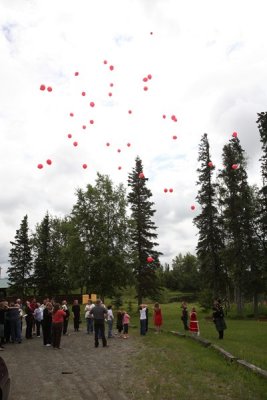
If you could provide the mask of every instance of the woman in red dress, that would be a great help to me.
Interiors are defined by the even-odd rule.
[[[197,318],[197,315],[195,307],[193,307],[191,312],[190,314],[190,318],[189,331],[193,333],[195,335],[199,335],[199,326]]]
[[[160,328],[161,326],[163,321],[162,316],[161,309],[159,305],[159,303],[155,303],[154,308],[154,316],[153,314],[155,329],[156,329],[155,333],[159,333],[160,332]]]

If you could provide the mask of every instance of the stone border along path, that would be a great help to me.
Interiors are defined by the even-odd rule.
[[[254,372],[266,378],[267,378],[267,371],[254,365],[255,364],[248,363],[247,361],[239,359],[228,352],[226,351],[222,348],[212,343],[206,339],[199,336],[190,336],[180,332],[172,331],[168,331],[168,333],[172,333],[172,334],[177,336],[191,339],[196,341],[206,347],[210,347],[217,351],[220,354],[226,359],[231,362],[236,362],[240,365],[241,365]]]
[[[11,379],[10,400],[92,400],[128,400],[127,390],[129,385],[134,384],[133,379],[128,372],[131,365],[131,357],[141,351],[134,337],[127,339],[113,338],[108,340],[108,347],[103,349],[101,340],[98,348],[94,348],[94,337],[83,332],[73,332],[73,328],[71,327],[69,336],[63,336],[61,342],[62,349],[58,350],[51,347],[43,346],[43,339],[35,336],[30,340],[23,339],[22,344],[6,344],[4,351],[0,351],[0,356],[4,359],[7,365]]]

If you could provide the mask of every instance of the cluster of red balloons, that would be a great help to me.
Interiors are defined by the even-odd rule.
[[[164,192],[167,193],[169,191],[171,193],[173,193],[173,189],[171,187],[170,189],[164,188]]]
[[[46,86],[43,84],[40,85],[40,89],[41,91],[45,91],[45,89],[47,89],[48,92],[52,92],[52,90],[53,90],[51,86],[49,86],[46,88]]]
[[[46,162],[47,165],[51,165],[52,164],[52,160],[51,159],[47,159]],[[37,166],[38,169],[41,169],[45,166],[41,163],[39,163]]]

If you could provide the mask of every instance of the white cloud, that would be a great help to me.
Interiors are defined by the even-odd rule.
[[[192,223],[193,214],[190,208],[197,194],[196,179],[197,157],[199,141],[204,132],[208,133],[213,161],[220,168],[222,148],[234,130],[238,131],[241,142],[249,157],[248,171],[250,183],[259,182],[260,143],[256,124],[257,112],[265,111],[267,102],[266,77],[267,52],[265,15],[267,6],[263,0],[251,3],[225,1],[220,3],[209,0],[188,2],[173,0],[133,1],[127,0],[91,2],[87,0],[74,1],[48,0],[43,2],[3,0],[0,6],[0,26],[1,76],[0,145],[2,191],[0,201],[1,237],[0,260],[2,265],[7,265],[9,245],[24,215],[28,214],[31,227],[41,220],[48,209],[53,215],[63,215],[69,212],[75,200],[75,189],[94,182],[97,172],[109,174],[115,183],[127,182],[127,175],[133,168],[136,154],[142,158],[157,211],[155,221],[159,229],[159,250],[164,253],[163,262],[168,262],[180,252],[194,251],[197,242],[196,231]],[[53,87],[52,93],[39,91],[41,83]],[[144,91],[143,77],[152,74],[152,79],[147,82],[148,91]],[[173,193],[163,193],[165,187],[174,189]],[[171,114],[177,115],[178,123],[171,121]],[[42,162],[45,166],[41,171],[35,166]],[[50,167],[45,164],[49,157],[53,162]],[[72,144],[75,139],[80,144],[75,148]],[[93,108],[89,107],[90,100],[97,105]],[[87,170],[82,169],[83,162],[88,164]],[[73,139],[67,139],[67,133],[72,133]],[[70,111],[76,114],[72,119],[69,115]],[[109,65],[114,65],[114,71],[109,70]],[[79,71],[79,77],[74,76],[74,71]],[[90,125],[89,119],[94,119],[94,125]],[[171,138],[177,134],[177,141]]]

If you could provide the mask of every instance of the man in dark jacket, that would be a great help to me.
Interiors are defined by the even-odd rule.
[[[107,314],[107,310],[100,299],[97,299],[96,302],[95,307],[94,307],[90,310],[90,314],[93,315],[94,319],[95,342],[95,347],[99,347],[99,335],[102,339],[103,347],[107,347],[107,341],[105,335],[105,318]]]
[[[224,335],[224,330],[227,328],[226,325],[224,318],[224,313],[223,308],[221,304],[221,300],[219,299],[214,301],[213,314],[213,321],[219,334],[219,339],[223,339]]]

